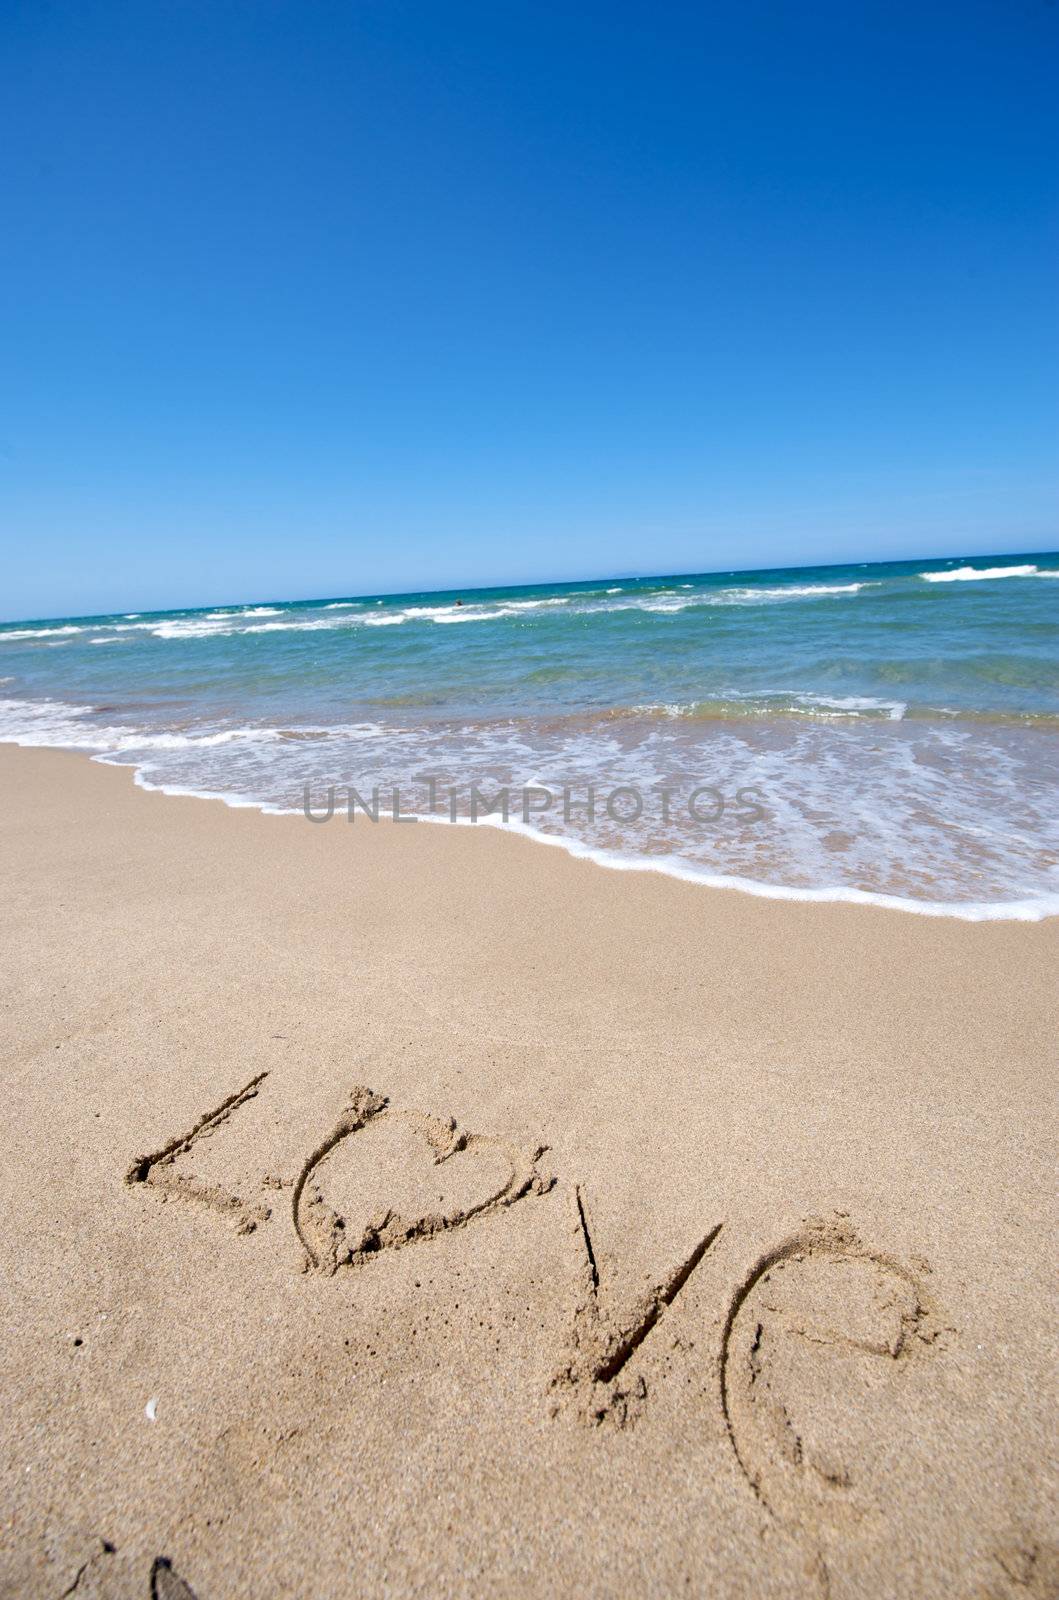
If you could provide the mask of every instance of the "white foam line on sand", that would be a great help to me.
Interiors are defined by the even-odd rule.
[[[527,838],[535,843],[565,850],[567,854],[612,871],[653,873],[704,887],[729,890],[760,898],[821,904],[843,903],[933,917],[945,917],[968,922],[1038,922],[1059,914],[1059,893],[1031,900],[1000,902],[956,902],[926,901],[838,885],[806,888],[775,884],[693,868],[670,857],[623,856],[569,837],[543,833],[516,820],[505,822],[499,817],[457,818],[454,824],[447,815],[419,814],[414,820],[461,827],[489,826]],[[134,767],[134,781],[139,788],[173,797],[216,800],[233,809],[255,809],[270,816],[302,816],[302,808],[282,806],[218,792],[151,782],[143,766]],[[106,765],[131,765],[108,754],[96,754],[89,758]]]

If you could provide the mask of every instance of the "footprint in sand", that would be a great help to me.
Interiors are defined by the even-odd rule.
[[[375,1254],[465,1226],[471,1220],[500,1211],[531,1192],[543,1193],[553,1182],[537,1169],[543,1148],[527,1153],[499,1138],[461,1131],[454,1121],[390,1107],[387,1101],[366,1088],[355,1088],[346,1112],[304,1165],[293,1190],[293,1219],[310,1268],[330,1274],[342,1266],[360,1264]]]
[[[722,1342],[721,1394],[724,1416],[738,1466],[763,1507],[807,1544],[822,1590],[827,1593],[829,1544],[884,1523],[887,1476],[893,1470],[895,1435],[912,1422],[900,1394],[913,1368],[928,1360],[939,1330],[919,1275],[887,1256],[865,1248],[844,1218],[829,1223],[810,1221],[802,1231],[766,1255],[742,1285],[730,1307]]]

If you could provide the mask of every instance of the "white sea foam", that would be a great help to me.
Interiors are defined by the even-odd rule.
[[[656,874],[709,888],[727,890],[765,899],[822,904],[844,904],[968,922],[1040,921],[1059,915],[1059,892],[1015,900],[984,902],[927,900],[860,889],[838,884],[810,887],[796,887],[698,868],[675,856],[650,856],[625,853],[594,846],[575,837],[544,832],[515,818],[504,819],[498,815],[482,815],[475,824],[468,817],[457,817],[455,826],[486,826],[522,836],[535,844],[561,849],[575,859],[587,860],[604,870]],[[272,816],[302,815],[302,806],[286,806],[192,785],[158,781],[148,776],[148,769],[141,765],[134,772],[134,781],[140,788],[169,795],[218,801],[232,809],[254,809]],[[453,826],[447,815],[420,814],[418,820]]]
[[[287,620],[271,622],[254,622],[246,619],[263,616],[283,616],[282,611],[277,608],[259,608],[252,611],[230,615],[216,614],[210,617],[177,619],[173,621],[147,625],[154,636],[165,639],[173,639],[284,632],[328,631],[355,627],[362,621],[381,622],[381,618],[342,617],[333,619],[317,618],[291,618]]]
[[[8,641],[26,639],[78,634],[87,630],[83,625],[64,624],[59,626],[45,627],[34,629],[12,629],[8,630],[0,629],[0,645]]]
[[[113,634],[141,633],[165,640],[175,640],[222,636],[233,633],[253,631],[248,619],[266,616],[278,616],[282,614],[281,607],[253,607],[135,620],[139,614],[128,614],[123,622],[101,622],[84,625],[79,631]]]
[[[236,631],[241,633],[252,634],[279,632],[330,631],[349,623],[353,619],[343,619],[332,622],[323,619],[299,620],[286,622],[253,624]]]
[[[732,690],[713,701],[714,706],[728,702],[738,702],[741,711],[773,715],[783,711],[826,719],[832,717],[876,717],[881,713],[887,720],[901,721],[908,709],[907,702],[868,696],[851,696],[833,697],[820,694],[782,690],[749,692]],[[672,718],[693,718],[707,714],[710,703],[696,702],[649,703],[629,708],[633,713],[661,715]]]
[[[697,702],[661,702],[637,705],[630,708],[630,712],[634,715],[662,715],[674,718],[693,715],[699,707]]]
[[[281,736],[278,730],[266,728],[237,728],[197,734],[177,734],[173,733],[141,734],[134,730],[126,731],[117,736],[112,747],[117,751],[143,749],[164,750],[203,749],[240,742],[252,742],[256,744],[268,744],[277,742]]]
[[[855,594],[875,585],[866,581],[856,581],[848,584],[822,584],[767,586],[743,586],[723,589],[706,597],[706,604],[747,604],[834,595]]]
[[[0,740],[33,747],[51,746],[68,747],[113,754],[142,750],[185,750],[204,749],[238,742],[273,743],[281,738],[281,731],[271,728],[240,727],[228,729],[181,733],[167,731],[153,732],[119,724],[96,724],[89,720],[97,714],[94,707],[53,700],[39,701],[0,699]]]
[[[820,708],[827,712],[851,715],[869,714],[883,712],[890,721],[901,721],[907,711],[907,702],[867,696],[832,697],[816,694],[799,694],[795,697],[809,712],[816,712]]]
[[[80,706],[57,700],[30,701],[0,698],[0,740],[27,746],[73,746],[89,749],[102,748],[91,736],[82,719],[92,715],[92,706]]]
[[[845,584],[790,585],[757,587],[749,585],[699,591],[689,594],[681,591],[694,590],[694,585],[680,585],[680,591],[660,591],[652,594],[628,595],[620,601],[591,601],[573,608],[580,614],[634,610],[663,614],[673,614],[704,606],[748,606],[826,596],[856,594],[866,588],[875,586],[875,581],[864,580]],[[623,590],[605,590],[606,595],[623,593]]]
[[[199,785],[188,785],[154,780],[148,776],[152,769],[147,764],[138,764],[133,771],[133,782],[138,788],[170,797],[192,798],[220,802],[230,809],[245,810],[255,810],[266,815],[295,815],[299,808],[277,806],[264,801],[227,792],[210,790]],[[106,757],[94,757],[104,764],[121,764],[109,762]]]
[[[932,583],[962,581],[980,581],[1016,577],[1026,577],[1042,575],[1035,564],[1024,564],[1005,567],[995,567],[980,569],[967,565],[948,571],[919,573],[920,578]]]
[[[814,903],[845,903],[934,917],[944,917],[967,921],[1014,921],[1037,922],[1059,914],[1059,893],[1015,901],[991,902],[928,901],[837,885],[805,888],[768,883],[744,877],[710,872],[690,865],[675,857],[636,856],[599,848],[570,837],[545,833],[514,818],[506,822],[499,816],[486,815],[472,824],[469,818],[457,819],[456,825],[489,826],[528,837],[536,843],[559,847],[575,858],[584,859],[611,870],[626,872],[650,872],[713,888],[737,891],[761,898]],[[422,819],[447,824],[448,817],[434,816]]]
[[[219,615],[195,615],[166,618],[153,618],[139,621],[101,622],[88,625],[82,630],[109,636],[136,634],[150,634],[160,638],[173,639],[196,637],[218,636],[235,630],[231,625],[233,619]]]
[[[388,627],[419,622],[447,625],[521,618],[558,609],[569,615],[593,615],[616,611],[636,610],[661,615],[677,614],[700,605],[750,605],[801,598],[855,593],[869,585],[863,582],[844,585],[796,585],[760,588],[748,586],[712,592],[686,593],[695,586],[681,584],[681,592],[675,590],[630,596],[619,587],[608,588],[601,599],[582,599],[575,595],[533,597],[529,599],[405,606],[365,613],[362,602],[329,602],[322,610],[349,612],[335,618],[287,616],[280,607],[265,606],[217,609],[213,612],[142,618],[139,613],[126,614],[125,621],[66,624],[41,628],[0,630],[0,642],[37,639],[59,642],[85,632],[97,635],[89,643],[115,642],[121,634],[140,633],[168,642],[282,631],[311,632],[366,627]],[[268,617],[284,619],[272,622],[255,620]]]
[[[294,811],[304,783],[351,782],[364,794],[431,770],[466,790],[475,781],[492,793],[499,784],[572,782],[582,798],[588,783],[633,784],[647,797],[679,772],[695,775],[686,783],[716,784],[731,799],[742,783],[764,794],[769,826],[719,831],[662,828],[649,801],[644,827],[587,826],[577,808],[570,828],[554,812],[532,827],[513,819],[509,827],[611,869],[659,872],[688,881],[780,899],[848,902],[972,920],[1033,920],[1059,912],[1058,873],[1042,868],[1042,852],[1055,847],[1056,829],[1025,782],[1026,760],[1039,754],[981,742],[951,726],[891,728],[901,703],[868,697],[803,695],[805,722],[739,722],[701,739],[679,704],[667,708],[673,717],[646,724],[572,721],[565,731],[512,719],[424,726],[375,721],[333,725],[136,728],[87,706],[61,701],[0,700],[0,737],[26,744],[77,747],[106,763],[132,765],[141,787],[221,799],[229,805],[272,811]],[[828,709],[849,721],[841,735],[818,724]]]
[[[443,624],[495,620],[504,614],[500,609],[450,605],[437,607],[425,606],[415,606],[384,613],[380,613],[350,620],[369,626],[387,626],[413,622],[427,622]]]
[[[157,622],[149,625],[149,631],[157,638],[171,640],[215,636],[232,630],[229,626],[229,618],[190,617]]]
[[[479,609],[468,606],[440,610],[428,619],[439,625],[455,624],[470,622],[502,620],[507,617],[519,617],[522,613],[522,608],[513,604],[486,609]],[[428,615],[424,610],[420,615]]]
[[[987,918],[1047,915],[1059,889],[1059,821],[1051,795],[1059,773],[1059,743],[1047,724],[1053,682],[1035,654],[1023,673],[1001,656],[982,658],[982,694],[941,646],[910,655],[898,629],[895,652],[847,628],[858,607],[836,607],[837,629],[807,628],[789,640],[766,628],[766,606],[805,600],[820,624],[831,600],[857,597],[870,581],[784,584],[765,574],[717,576],[712,585],[669,582],[506,599],[469,593],[461,606],[440,597],[293,607],[257,606],[13,627],[0,638],[25,639],[27,681],[0,703],[0,738],[78,748],[100,761],[131,766],[143,787],[214,796],[234,805],[290,811],[306,782],[388,791],[414,785],[423,771],[456,788],[541,783],[637,787],[643,796],[715,785],[731,803],[722,829],[697,829],[679,800],[670,819],[647,797],[643,816],[531,816],[533,835],[619,870],[647,870],[777,898],[850,900],[933,914]],[[550,671],[534,673],[531,697],[487,695],[481,716],[451,712],[465,668],[470,690],[478,683],[476,657],[465,657],[455,678],[431,672],[429,635],[435,625],[492,622],[496,662],[512,657],[523,625],[531,645],[551,643],[561,683],[552,695]],[[320,683],[312,646],[324,631],[353,649],[361,627],[415,628],[389,674],[387,640],[360,635],[365,670],[356,672],[351,715],[386,706],[386,720],[315,726],[297,720],[312,709],[331,715],[339,680]],[[194,670],[195,689],[164,681],[163,660],[178,641],[289,631],[292,647],[246,646],[244,655],[274,669],[260,691],[223,647]],[[171,641],[123,691],[117,658],[88,663],[84,646],[155,640]],[[598,658],[589,656],[580,708],[576,679],[590,630],[581,628],[570,655],[546,635],[566,617],[602,617]],[[767,794],[767,826],[743,826],[733,797],[743,783]],[[988,569],[957,567],[928,579],[1059,574],[1014,561]],[[886,624],[890,589],[913,593],[919,577],[888,580],[867,612]],[[656,654],[670,628],[677,646],[714,635],[719,647],[692,660],[687,650]],[[949,607],[925,593],[916,615],[933,628]],[[629,682],[660,702],[622,714]],[[28,702],[13,696],[45,687],[47,668],[60,700]],[[1027,583],[1019,590],[1031,616],[1048,602]],[[1036,732],[1017,726],[1012,702],[1046,725]],[[592,711],[593,697],[614,693],[615,712]],[[628,631],[613,611],[645,615]],[[762,607],[758,613],[708,611],[724,605]],[[315,639],[298,653],[292,640],[311,630]],[[928,710],[941,699],[954,709],[943,717]],[[785,679],[820,691],[774,687]],[[637,650],[656,648],[646,669]],[[140,681],[152,685],[143,712]],[[635,646],[623,665],[622,638]],[[500,714],[517,703],[522,716]]]
[[[498,620],[508,616],[519,616],[526,613],[556,606],[565,606],[569,604],[569,598],[565,596],[519,600],[458,604],[454,603],[440,606],[414,606],[406,609],[402,615],[409,620],[427,619],[440,624]]]
[[[215,610],[206,614],[208,618],[213,619],[217,618],[234,619],[245,617],[272,616],[281,614],[280,608],[267,606],[259,606],[257,607],[229,608]]]
[[[642,602],[639,608],[649,612],[665,614],[671,614],[683,611],[695,603],[692,599],[672,597],[659,597],[653,600]]]

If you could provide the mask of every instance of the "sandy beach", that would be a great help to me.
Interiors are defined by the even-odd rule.
[[[235,1600],[338,1596],[704,1596],[1038,1600],[1059,1593],[1055,1484],[1054,1088],[1059,922],[973,924],[860,907],[773,902],[595,865],[488,828],[327,824],[137,790],[132,775],[67,753],[2,749],[3,1005],[3,1595]]]

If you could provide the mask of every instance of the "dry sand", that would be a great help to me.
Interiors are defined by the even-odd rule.
[[[305,822],[137,791],[130,775],[62,753],[1,750],[4,872],[3,1009],[3,1595],[232,1600],[236,1597],[514,1596],[981,1597],[1028,1600],[1055,1594],[1053,1131],[1059,923],[972,925],[861,908],[766,902],[646,875],[614,873],[490,829]]]

